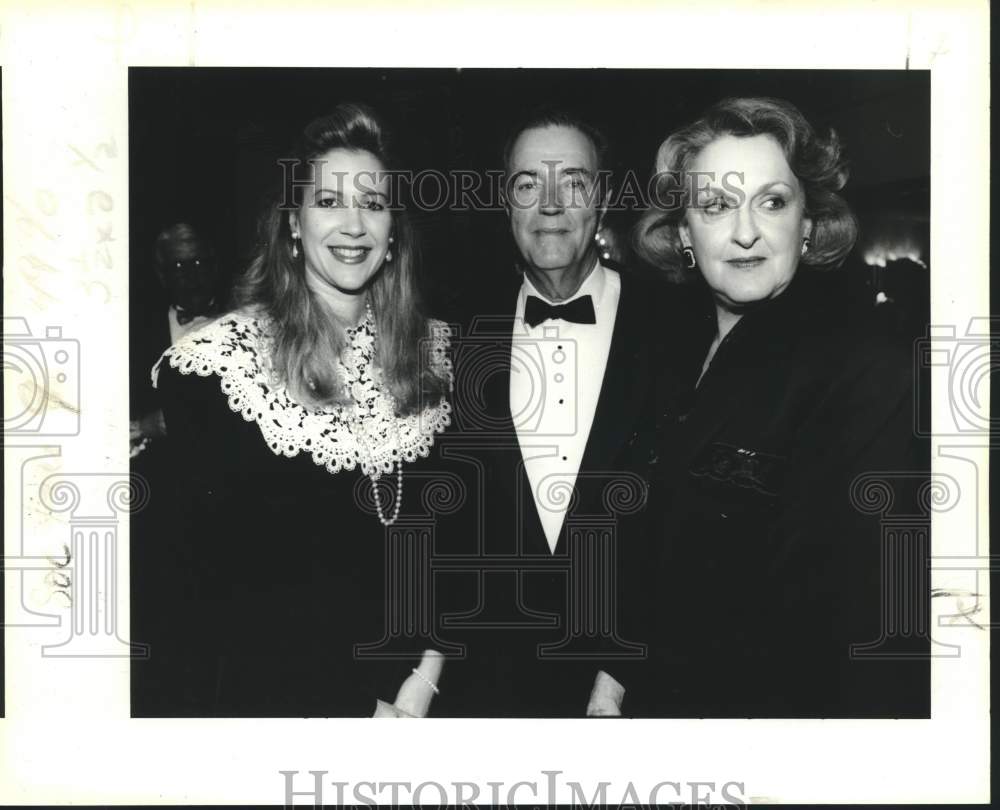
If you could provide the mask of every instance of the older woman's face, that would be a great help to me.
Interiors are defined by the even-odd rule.
[[[290,215],[291,229],[299,233],[304,257],[307,284],[319,293],[332,296],[357,295],[381,267],[389,248],[392,220],[389,208],[389,181],[381,161],[369,152],[338,149],[329,151],[317,160],[313,183],[304,188],[302,206]]]
[[[704,148],[689,169],[696,190],[679,231],[682,242],[693,249],[700,271],[721,305],[732,310],[778,296],[787,288],[796,273],[804,238],[810,233],[811,223],[804,216],[804,197],[801,185],[789,166],[780,145],[770,135],[749,137],[722,136]]]

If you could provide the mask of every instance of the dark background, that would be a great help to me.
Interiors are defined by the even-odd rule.
[[[232,275],[244,266],[252,241],[261,198],[277,181],[277,162],[307,122],[343,101],[362,101],[375,107],[392,125],[402,166],[411,170],[500,169],[502,148],[512,122],[542,103],[566,108],[601,128],[612,142],[611,167],[648,178],[657,147],[665,136],[723,96],[770,95],[792,100],[817,128],[834,127],[846,144],[853,168],[846,195],[861,220],[862,237],[847,266],[861,295],[885,287],[924,314],[929,284],[926,268],[897,261],[886,270],[879,266],[894,254],[929,259],[930,94],[929,71],[708,70],[130,68],[130,247],[133,326],[156,289],[149,259],[157,232],[176,221],[191,221],[213,240],[225,272]],[[505,216],[500,211],[459,212],[444,209],[412,215],[423,244],[423,276],[432,314],[446,316],[460,290],[488,283],[511,268],[512,256]],[[625,248],[636,212],[612,215],[605,221]]]
[[[877,289],[889,293],[916,333],[925,331],[929,309],[929,272],[925,264],[891,260],[906,255],[926,263],[929,255],[930,91],[929,72],[879,71],[713,71],[669,70],[129,68],[130,273],[130,344],[133,405],[151,392],[148,370],[164,346],[149,354],[139,350],[146,336],[165,326],[166,312],[152,268],[152,245],[159,231],[179,221],[191,222],[212,240],[224,271],[231,277],[243,268],[252,245],[260,202],[280,178],[278,162],[306,123],[344,101],[364,101],[380,111],[395,133],[400,166],[415,172],[426,169],[484,172],[501,168],[501,150],[513,123],[529,110],[543,104],[565,108],[603,129],[613,147],[609,165],[621,174],[630,169],[645,183],[661,140],[714,102],[727,96],[768,95],[792,100],[817,128],[834,127],[845,142],[854,168],[846,193],[862,224],[862,237],[842,272],[859,299],[873,306]],[[461,291],[487,287],[512,271],[513,255],[504,212],[439,210],[410,212],[423,243],[423,277],[432,316],[448,318]],[[155,545],[159,523],[170,504],[161,500],[133,518],[132,584],[140,583],[144,550]],[[133,461],[132,470],[147,477],[151,492],[166,491],[156,443]],[[618,259],[642,272],[627,250],[629,231],[639,211],[611,215],[605,222],[625,251]],[[132,599],[132,628],[150,626],[158,606]]]

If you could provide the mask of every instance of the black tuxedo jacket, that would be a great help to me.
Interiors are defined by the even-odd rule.
[[[628,688],[642,670],[646,654],[644,620],[638,597],[647,592],[643,523],[645,519],[650,472],[655,464],[654,437],[659,324],[664,316],[660,294],[653,285],[622,272],[617,314],[600,395],[573,493],[550,493],[550,497],[572,498],[554,552],[549,549],[527,477],[509,403],[513,319],[521,277],[468,308],[453,346],[455,366],[454,423],[444,454],[467,459],[476,480],[469,497],[472,515],[471,529],[449,547],[458,560],[442,598],[442,633],[466,645],[466,658],[449,665],[435,713],[466,716],[583,717],[596,672],[605,669]],[[538,453],[557,440],[539,437]],[[586,357],[581,357],[578,375],[587,374]]]
[[[137,419],[160,407],[159,397],[151,383],[151,369],[171,343],[168,309],[168,304],[160,301],[148,303],[140,309],[138,303],[130,318],[130,338],[129,343],[130,365],[130,417]]]

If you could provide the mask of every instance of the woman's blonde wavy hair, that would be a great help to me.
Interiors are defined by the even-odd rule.
[[[304,166],[312,170],[316,160],[334,148],[361,151],[374,155],[388,171],[394,168],[386,128],[371,108],[352,103],[338,105],[330,114],[309,123],[284,166],[282,181],[260,218],[255,256],[233,290],[234,305],[266,315],[273,325],[272,367],[299,403],[310,405],[346,404],[351,399],[337,373],[337,362],[346,340],[345,329],[310,290],[305,281],[304,256],[293,257],[288,212],[302,205],[301,181],[288,185],[288,167]],[[371,283],[370,294],[378,335],[375,363],[400,415],[412,413],[439,402],[449,385],[440,369],[431,362],[430,324],[423,310],[416,279],[417,250],[405,213],[393,199],[393,261],[384,264]]]

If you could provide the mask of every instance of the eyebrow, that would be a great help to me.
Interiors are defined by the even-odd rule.
[[[583,167],[569,167],[569,168],[557,170],[563,175],[582,175],[591,178],[595,175],[590,169]],[[526,176],[536,178],[543,174],[548,175],[549,171],[541,172],[535,169],[525,169],[513,172],[513,177]]]
[[[755,194],[758,194],[768,190],[776,186],[784,186],[790,190],[794,190],[793,186],[785,181],[781,180],[776,180],[765,184],[759,188]]]
[[[758,195],[767,191],[776,186],[784,186],[790,190],[794,190],[793,186],[785,181],[779,180],[775,180],[764,184],[751,194],[746,195],[752,197]],[[719,185],[713,183],[706,186],[703,186],[697,189],[700,193],[732,193],[732,183],[730,188],[725,188]]]
[[[360,196],[376,196],[388,200],[389,198],[388,194],[375,189],[354,189]],[[328,193],[338,198],[343,199],[344,195],[340,190],[328,188],[319,185],[314,192],[314,197],[324,193]]]

